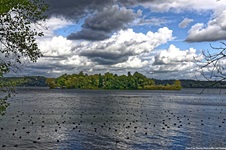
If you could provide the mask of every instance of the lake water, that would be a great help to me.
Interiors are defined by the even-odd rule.
[[[18,88],[16,97],[9,100],[11,105],[7,110],[6,115],[0,117],[0,149],[24,150],[41,149],[45,150],[52,149],[60,150],[105,149],[173,149],[206,148],[226,148],[226,91],[214,90],[207,90],[204,94],[200,95],[201,89],[184,89],[181,91],[138,91],[88,90],[71,90],[57,89],[35,88]]]

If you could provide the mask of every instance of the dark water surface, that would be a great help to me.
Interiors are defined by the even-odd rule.
[[[217,94],[220,90],[208,90],[205,94],[199,95],[198,93],[203,89],[184,89],[181,91],[113,91],[73,90],[53,89],[53,90],[42,88],[17,88],[18,95],[9,101],[11,104],[5,116],[0,116],[0,149],[30,150],[35,149],[41,149],[45,150],[52,149],[60,150],[81,149],[160,149],[184,149],[193,147],[200,148],[226,148],[226,91],[221,91],[221,94]]]

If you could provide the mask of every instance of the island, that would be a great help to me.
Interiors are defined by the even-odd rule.
[[[72,75],[65,74],[57,78],[47,78],[46,82],[50,88],[56,88],[77,89],[103,89],[112,90],[116,89],[121,90],[181,90],[182,86],[181,87],[181,83],[179,80],[175,80],[172,84],[160,85],[156,85],[154,79],[152,79],[148,78],[140,73],[136,72],[132,75],[129,71],[127,75],[119,75],[111,73],[108,72],[102,75],[103,74],[96,74],[92,75],[84,74],[82,71],[78,74],[70,74]]]
[[[104,74],[100,74],[89,75],[85,73],[81,72],[78,74],[64,74],[56,78],[45,77],[41,76],[34,76],[12,77],[4,77],[0,78],[0,86],[7,86],[30,87],[48,87],[52,89],[54,88],[75,89],[107,89],[112,90],[110,89],[135,90],[179,90],[182,88],[217,88],[226,89],[226,81],[208,81],[202,80],[180,79],[175,80],[171,79],[161,79],[148,78],[138,72],[132,74],[128,71],[127,75],[121,75],[113,74],[108,72]]]

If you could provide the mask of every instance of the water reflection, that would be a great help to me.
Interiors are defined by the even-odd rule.
[[[15,98],[11,100],[11,106],[6,114],[0,122],[1,133],[0,136],[0,147],[7,149],[160,149],[164,148],[169,149],[182,149],[193,146],[220,147],[225,146],[226,142],[226,135],[222,134],[226,131],[225,123],[226,119],[224,114],[226,113],[224,95],[198,95],[193,93],[185,94],[187,92],[137,91],[118,91],[60,90],[36,89],[25,91],[29,89],[21,89],[20,94]]]

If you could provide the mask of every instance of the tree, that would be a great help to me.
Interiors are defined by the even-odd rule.
[[[22,62],[22,60],[27,59],[32,62],[36,62],[38,58],[42,56],[39,48],[36,42],[37,37],[43,36],[43,33],[36,30],[31,27],[32,24],[38,23],[41,19],[42,21],[46,19],[46,17],[43,13],[49,8],[42,0],[0,0],[0,18],[1,16],[0,23],[0,79],[7,73],[11,71],[17,71],[18,67]],[[5,92],[10,92],[6,85],[0,84],[0,91]],[[0,97],[1,101],[0,105],[11,95],[7,94],[6,96]]]
[[[214,86],[214,85],[222,82],[226,80],[226,70],[225,66],[226,56],[226,44],[225,42],[221,42],[222,46],[220,47],[213,47],[211,44],[211,48],[216,51],[215,53],[211,53],[208,51],[203,51],[203,53],[204,59],[201,61],[197,61],[200,65],[202,75],[209,81],[216,81],[215,83],[210,86]]]
[[[98,82],[99,80],[98,88],[102,88],[103,86],[103,79],[101,74],[99,72],[98,77]]]
[[[175,80],[175,82],[173,84],[174,88],[178,90],[181,90],[182,86],[181,87],[181,82],[179,80]]]
[[[56,86],[55,80],[52,78],[48,78],[47,77],[46,82],[51,89],[55,88]]]
[[[137,72],[136,71],[133,75],[134,79],[135,77],[135,82],[138,84],[136,85],[138,89],[140,89],[144,88],[144,85],[146,77],[143,75]]]

